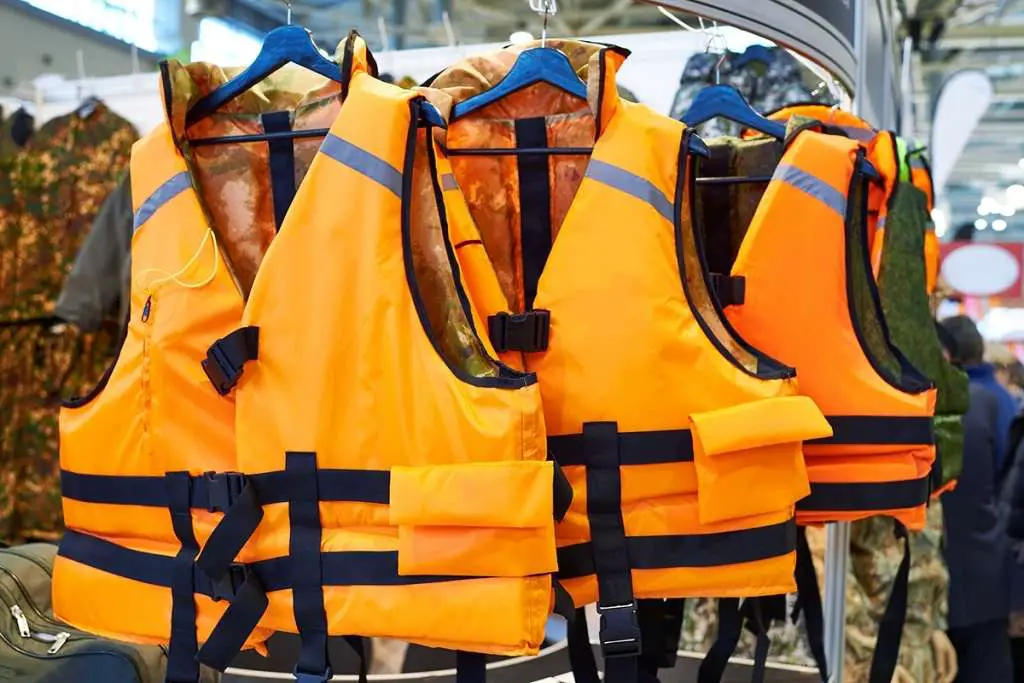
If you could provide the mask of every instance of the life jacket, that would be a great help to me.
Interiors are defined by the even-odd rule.
[[[804,450],[811,482],[812,494],[797,504],[797,521],[809,524],[860,519],[878,514],[891,515],[912,529],[921,528],[930,488],[929,472],[936,455],[931,420],[934,411],[935,389],[891,343],[870,267],[866,242],[869,172],[866,151],[858,141],[805,128],[795,131],[748,231],[731,274],[745,280],[745,303],[725,309],[728,317],[739,332],[757,346],[795,366],[800,374],[802,391],[815,400],[833,425],[834,437],[806,444]],[[792,215],[807,219],[793,222]]]
[[[940,252],[939,241],[931,215],[934,208],[934,186],[929,162],[922,148],[908,151],[904,158],[909,166],[910,183],[925,195],[927,216],[924,246],[926,265],[926,274],[927,290],[930,295],[935,292],[940,262]]]
[[[494,346],[540,378],[551,454],[568,475],[575,494],[565,521],[557,526],[559,578],[578,606],[597,602],[609,682],[639,653],[638,601],[695,596],[743,597],[780,594],[794,588],[794,503],[808,493],[800,442],[828,436],[829,428],[813,402],[799,394],[794,372],[748,344],[730,327],[707,287],[701,254],[690,223],[695,139],[682,124],[618,97],[614,77],[628,53],[619,48],[572,41],[548,40],[548,46],[567,55],[573,69],[588,83],[589,100],[577,100],[543,83],[528,87],[450,123],[441,134],[454,176],[440,178],[454,208],[462,196],[468,208],[450,211],[450,220],[473,220],[478,237],[456,251],[474,250],[459,263],[485,268],[478,255],[487,253],[493,273],[485,293],[469,292],[487,310]],[[500,82],[521,53],[535,43],[474,57],[439,74],[429,85],[461,103]],[[591,147],[592,155],[464,155],[460,148]],[[496,278],[505,301],[492,289]]]
[[[290,118],[264,112],[268,104],[294,108],[294,125],[313,128],[336,120],[349,85],[307,80],[305,71],[285,69],[259,93],[249,92],[186,131],[186,111],[228,76],[210,65],[162,65],[167,122],[135,145],[131,169],[135,217],[131,317],[118,361],[94,393],[62,410],[61,418],[62,495],[69,529],[55,562],[53,596],[56,615],[78,628],[107,637],[170,646],[168,681],[196,680],[196,654],[221,670],[240,647],[259,647],[273,630],[327,634],[384,635],[505,653],[536,652],[551,603],[555,548],[552,514],[553,465],[547,463],[539,391],[529,375],[509,373],[477,350],[452,270],[446,269],[443,226],[423,188],[431,152],[412,153],[418,103],[369,77],[376,69],[364,42],[353,34],[338,50],[344,73],[357,75],[360,102],[325,142],[296,140],[292,164],[307,168],[274,259],[262,260],[293,196],[274,179],[274,156],[253,155],[247,145],[199,146],[193,138],[261,132]],[[252,382],[238,402],[229,391],[246,361],[264,348]],[[317,630],[317,606],[308,599],[320,582],[332,607],[328,628]],[[311,272],[345,279],[342,285],[301,278]],[[307,374],[313,365],[330,386],[314,387]],[[276,203],[242,201],[239,188]],[[324,531],[317,530],[316,499],[323,501]],[[284,293],[287,305],[274,309],[273,292]],[[259,542],[245,542],[262,519]],[[266,624],[256,624],[270,594]],[[275,379],[265,391],[264,367]],[[379,618],[393,609],[407,618]],[[325,291],[349,305],[332,305]],[[390,117],[376,116],[382,100]],[[333,433],[345,446],[324,442]],[[350,168],[379,180],[375,186]],[[318,310],[299,310],[299,299]],[[346,245],[333,249],[332,234]]]

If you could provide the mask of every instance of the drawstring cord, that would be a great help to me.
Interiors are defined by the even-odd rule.
[[[157,268],[151,268],[141,271],[135,278],[136,285],[145,280],[146,276],[153,274],[160,276],[145,283],[141,288],[146,295],[146,301],[144,319],[148,317],[148,312],[152,297],[160,287],[172,283],[187,289],[197,289],[206,286],[215,278],[220,265],[220,259],[219,248],[216,236],[212,229],[208,228],[196,251],[188,261],[177,271],[173,273]],[[214,261],[213,266],[208,275],[198,282],[188,282],[182,278],[196,265],[203,253],[206,246],[211,241],[213,245]]]

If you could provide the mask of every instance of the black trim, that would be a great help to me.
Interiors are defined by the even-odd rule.
[[[268,140],[269,158],[269,171],[271,183],[271,194],[277,231],[280,232],[286,215],[296,193],[296,185],[294,143],[292,137],[275,137]],[[290,113],[285,111],[262,113],[261,117],[264,133],[292,133],[292,125]]]
[[[878,376],[896,390],[909,394],[920,394],[934,388],[934,384],[918,371],[894,345],[885,320],[879,291],[873,273],[869,246],[868,193],[865,149],[858,145],[854,167],[847,195],[847,214],[845,218],[843,240],[845,256],[847,312],[862,353]],[[853,258],[861,258],[865,280],[872,302],[873,314],[881,329],[884,342],[901,369],[900,377],[893,377],[871,353],[856,313],[852,270]],[[859,218],[854,212],[860,212],[858,230],[860,231],[859,254],[854,254],[849,246],[849,238],[854,227],[853,222]]]
[[[163,101],[166,119],[173,140],[176,147],[180,150],[182,140],[178,138],[173,124],[174,120],[172,108],[173,104],[173,92],[169,69],[169,62],[166,60],[160,60],[159,65],[161,80],[161,84],[163,91]]]
[[[618,444],[620,464],[624,466],[694,462],[694,454],[692,433],[688,430],[663,430],[642,432],[618,432]],[[548,453],[562,466],[582,466],[590,464],[586,441],[583,434],[548,436]]]
[[[733,531],[703,534],[647,536],[632,536],[627,538],[628,552],[632,569],[710,568],[718,566],[741,564],[785,555],[795,551],[797,529],[794,519],[773,525]],[[559,567],[558,578],[564,580],[592,576],[594,572],[591,544],[587,542],[558,548]]]
[[[429,126],[426,135],[428,142],[426,146],[431,180],[433,185],[443,240],[448,256],[454,285],[466,319],[475,336],[479,352],[497,368],[500,374],[496,377],[475,377],[467,374],[460,368],[450,363],[440,347],[428,316],[416,278],[412,254],[411,233],[411,206],[412,186],[417,139],[417,129],[420,124],[419,108],[423,101],[421,97],[409,100],[410,112],[410,127],[407,134],[406,153],[402,177],[403,183],[401,203],[401,224],[403,259],[409,292],[424,331],[435,351],[456,378],[467,384],[483,388],[519,389],[537,383],[536,373],[523,373],[516,371],[497,360],[489,357],[475,327],[468,297],[462,285],[458,262],[451,243],[442,191],[439,183],[433,144],[429,144],[431,133]]]
[[[783,364],[750,345],[734,328],[724,313],[708,282],[710,277],[701,239],[695,202],[690,202],[690,226],[701,267],[703,277],[714,312],[724,329],[739,346],[757,359],[757,370],[752,372],[730,353],[713,333],[694,303],[687,280],[683,233],[684,194],[688,191],[691,198],[696,194],[696,164],[691,164],[688,139],[694,133],[689,129],[685,129],[681,137],[677,167],[676,187],[673,212],[677,261],[681,284],[691,315],[697,322],[708,339],[725,359],[747,375],[763,380],[790,379],[796,376],[796,370]]]
[[[128,333],[130,324],[131,316],[129,311],[129,317],[120,327],[119,338],[116,345],[117,350],[115,356],[107,366],[98,382],[86,393],[80,396],[61,398],[61,407],[68,409],[78,409],[86,406],[99,397],[107,386],[119,362]]]
[[[797,503],[797,510],[803,512],[866,512],[915,508],[927,504],[931,493],[931,477],[930,472],[918,479],[909,480],[851,483],[839,483],[811,482],[811,494]]]
[[[483,241],[479,239],[471,239],[467,240],[464,240],[454,245],[454,249],[458,250],[466,246],[477,245],[483,245]]]
[[[596,111],[593,112],[595,119],[595,138],[602,136],[604,123],[603,116],[605,93],[606,68],[605,65],[605,54],[608,48],[604,48],[598,51],[598,90]]]
[[[532,311],[537,292],[537,286],[552,247],[551,198],[549,158],[543,155],[524,155],[517,157],[517,170],[520,198],[520,239],[523,285],[524,311]],[[546,122],[544,116],[514,120],[515,148],[548,149]]]
[[[847,445],[851,444],[894,445],[911,445],[930,446],[934,444],[934,423],[932,417],[846,416],[826,416],[834,436],[806,441],[806,443],[816,445]]]
[[[347,98],[351,81],[352,73],[351,73],[354,56],[355,38],[360,36],[355,30],[351,30],[345,45],[341,67],[342,80],[340,84],[342,98]]]

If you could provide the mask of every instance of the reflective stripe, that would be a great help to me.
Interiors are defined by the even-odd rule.
[[[442,191],[449,191],[458,189],[458,185],[454,175],[449,173],[442,175],[441,181]]]
[[[877,228],[880,229],[884,229],[886,225],[887,220],[887,216],[880,216],[877,222]]]
[[[190,178],[187,172],[182,172],[173,176],[162,184],[152,195],[145,200],[136,213],[134,220],[133,230],[137,231],[161,208],[170,201],[192,187]]]
[[[841,126],[841,129],[852,139],[863,142],[868,142],[874,139],[876,132],[872,130],[851,126]]]
[[[321,146],[320,151],[345,166],[379,183],[397,196],[401,197],[403,181],[401,172],[382,159],[332,134],[328,134]]]
[[[780,164],[773,177],[773,181],[783,182],[817,199],[833,210],[841,216],[845,217],[846,211],[846,198],[844,194],[820,179],[800,169],[788,164]]]
[[[921,170],[927,170],[927,167],[923,157],[917,154],[910,155],[910,164],[911,168]]]
[[[591,179],[617,189],[638,199],[648,204],[652,207],[668,221],[673,221],[673,205],[661,190],[646,179],[608,163],[597,160],[591,160],[587,168],[586,176]]]

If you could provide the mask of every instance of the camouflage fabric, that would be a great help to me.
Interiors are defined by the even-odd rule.
[[[86,393],[97,384],[114,357],[119,325],[113,321],[98,333],[84,335],[52,319],[55,301],[83,239],[103,201],[124,174],[136,132],[129,123],[100,103],[86,117],[75,113],[46,123],[21,151],[0,159],[0,322],[0,343],[6,351],[0,358],[0,413],[6,418],[0,426],[0,486],[0,539],[12,543],[28,538],[55,538],[61,531],[57,416],[61,397]]]
[[[926,195],[908,182],[899,182],[890,201],[886,222],[878,283],[885,317],[893,343],[900,349],[912,364],[936,384],[938,391],[936,407],[935,428],[941,481],[936,481],[936,489],[956,479],[962,470],[963,448],[962,415],[966,412],[969,394],[967,375],[947,362],[936,331],[928,297],[924,256],[924,236],[928,219]]]

